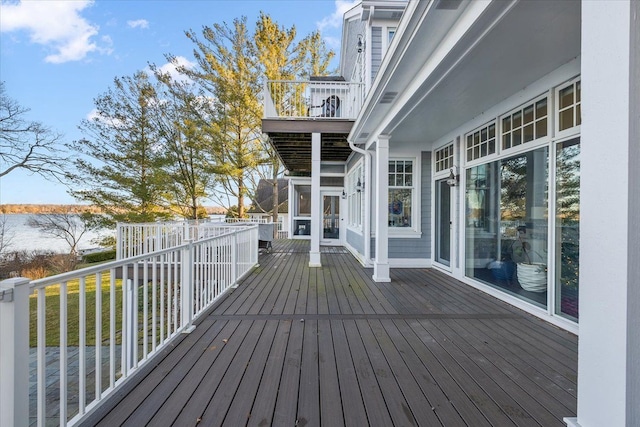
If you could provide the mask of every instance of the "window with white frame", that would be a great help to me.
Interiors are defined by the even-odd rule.
[[[435,173],[448,170],[453,167],[454,155],[454,147],[452,143],[444,147],[435,151]]]
[[[496,153],[496,126],[495,122],[492,122],[468,134],[465,139],[466,143],[466,160],[469,161],[475,160]]]
[[[362,208],[363,195],[361,187],[362,179],[362,165],[360,164],[347,175],[347,187],[346,191],[347,195],[348,215],[349,226],[358,229],[362,228],[363,209]],[[357,186],[359,182],[361,186]]]
[[[502,149],[506,150],[547,136],[548,134],[548,103],[546,95],[544,98],[536,100],[521,107],[502,117],[501,122]]]
[[[576,80],[565,86],[559,88],[557,92],[558,107],[557,117],[558,131],[561,132],[580,125],[581,123],[581,84],[580,80]]]
[[[389,160],[389,178],[388,182],[389,196],[389,227],[414,227],[413,206],[413,199],[415,186],[414,173],[414,160]]]
[[[396,28],[394,27],[388,27],[387,30],[387,42],[389,46],[396,32]]]

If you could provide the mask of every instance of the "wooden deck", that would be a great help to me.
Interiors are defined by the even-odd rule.
[[[563,426],[562,417],[576,415],[577,337],[471,288],[435,270],[393,269],[391,283],[373,283],[370,270],[364,269],[341,248],[325,248],[322,255],[323,268],[308,268],[308,241],[276,241],[272,253],[260,255],[260,267],[199,320],[195,331],[178,339],[173,348],[165,351],[93,415],[84,425],[269,426],[409,426]]]

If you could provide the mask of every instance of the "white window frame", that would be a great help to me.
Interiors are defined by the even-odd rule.
[[[569,81],[556,87],[554,91],[554,108],[553,113],[555,138],[563,138],[581,134],[581,124],[571,127],[561,131],[559,130],[560,122],[560,91],[570,86],[576,86],[581,83],[581,76],[577,76]],[[579,101],[571,105],[574,110],[574,124],[577,117],[575,113],[577,107],[580,106],[581,110],[581,96]]]
[[[421,216],[420,205],[421,175],[419,157],[393,157],[389,156],[389,162],[396,161],[412,161],[412,187],[404,186],[400,187],[396,186],[388,186],[388,191],[395,189],[411,189],[411,200],[412,208],[411,219],[412,223],[410,227],[396,227],[388,226],[388,232],[389,238],[417,238],[421,237]],[[387,168],[387,172],[385,179],[388,181],[390,173]],[[388,222],[388,211],[387,209],[386,217]]]
[[[509,156],[522,152],[530,151],[533,147],[548,144],[552,137],[552,119],[553,112],[552,103],[550,99],[549,92],[545,93],[524,103],[502,115],[498,116],[498,149],[496,154],[500,157],[504,155]],[[503,125],[503,119],[516,113],[533,104],[535,113],[535,104],[545,99],[547,100],[546,135],[526,142],[522,141],[519,145],[507,148],[503,148],[502,140],[504,132]],[[535,131],[535,123],[541,119],[534,119],[533,124]],[[513,123],[510,128],[513,129]],[[520,136],[524,139],[524,135]],[[519,127],[524,128],[524,126]]]
[[[449,175],[451,171],[451,169],[455,166],[456,158],[455,146],[454,141],[449,141],[448,143],[440,147],[433,152],[433,174],[435,179],[441,179]],[[450,150],[448,156],[444,158],[439,161],[437,158],[439,153],[443,152],[446,150]],[[438,170],[438,162],[446,162],[447,164],[442,170]]]
[[[463,135],[461,143],[462,147],[462,156],[464,159],[466,167],[473,166],[480,164],[487,163],[499,156],[500,150],[500,139],[499,141],[500,131],[499,122],[497,118],[495,118],[467,132]],[[467,137],[477,132],[481,132],[485,128],[489,128],[492,124],[495,125],[495,152],[493,153],[470,160],[467,154]]]

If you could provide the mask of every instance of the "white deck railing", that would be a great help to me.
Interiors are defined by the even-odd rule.
[[[363,83],[331,81],[297,81],[275,80],[265,82],[264,93],[264,118],[269,119],[282,118],[299,119],[346,119],[355,120],[364,102],[365,92]]]
[[[145,223],[118,223],[116,227],[116,259],[123,259],[181,245],[188,240],[196,241],[226,233],[236,225],[269,223],[271,220],[261,219],[249,219],[223,218],[219,219],[192,220]]]
[[[0,281],[0,426],[55,425],[73,425],[79,422],[181,332],[189,332],[193,327],[193,320],[203,313],[226,290],[234,285],[258,263],[258,225],[248,224],[215,231],[216,235],[194,241],[184,240],[176,246],[35,281],[22,278]],[[36,365],[36,382],[29,385],[30,354]],[[32,404],[30,409],[30,387]]]

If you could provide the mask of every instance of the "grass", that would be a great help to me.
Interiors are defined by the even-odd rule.
[[[45,289],[46,311],[45,326],[46,346],[59,346],[60,340],[60,285],[49,286]],[[67,346],[79,346],[80,320],[80,285],[79,280],[74,280],[67,283],[67,317],[68,321],[67,334]],[[86,345],[95,345],[96,337],[95,321],[96,317],[96,296],[97,288],[96,275],[86,277],[85,287],[86,291]],[[107,337],[110,329],[110,277],[108,272],[104,272],[101,277],[102,281],[101,291],[102,295],[102,338]],[[34,348],[37,344],[37,295],[30,296],[30,346]],[[120,329],[122,317],[122,282],[118,278],[115,282],[116,298],[116,330]]]

